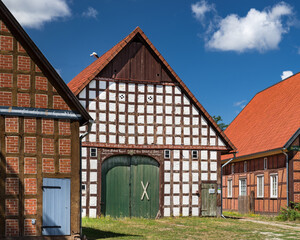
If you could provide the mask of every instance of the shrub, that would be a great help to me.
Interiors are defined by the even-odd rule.
[[[289,220],[291,221],[300,220],[300,203],[292,203],[290,207],[284,208],[281,209],[280,213],[277,218],[280,220],[285,221]]]

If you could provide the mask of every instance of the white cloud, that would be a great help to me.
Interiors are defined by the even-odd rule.
[[[201,22],[203,22],[204,18],[205,18],[205,14],[212,11],[215,11],[215,6],[212,4],[208,4],[207,1],[203,0],[200,1],[196,3],[191,5],[192,12],[195,18]]]
[[[84,13],[83,11],[82,16],[89,18],[97,18],[98,12],[97,10],[92,7],[88,7],[88,8]]]
[[[279,44],[282,39],[282,35],[289,31],[290,22],[285,21],[284,17],[291,17],[293,14],[291,6],[286,3],[282,2],[274,6],[267,8],[261,11],[259,11],[253,8],[249,10],[249,11],[245,17],[241,17],[235,14],[231,14],[222,19],[216,15],[214,18],[218,20],[215,24],[215,29],[211,32],[211,26],[207,26],[210,28],[207,32],[206,41],[206,48],[224,51],[230,51],[243,52],[249,50],[255,50],[262,52],[273,49],[277,49]],[[199,13],[201,17],[204,14]]]
[[[242,110],[246,105],[246,100],[240,100],[242,101],[235,102],[234,101],[233,106],[238,107],[240,107]]]
[[[293,72],[288,70],[287,71],[283,71],[281,77],[282,81],[283,80],[293,75]]]
[[[67,0],[3,0],[3,1],[22,26],[32,28],[38,28],[42,27],[44,23],[53,21],[61,17],[66,17],[71,15],[71,11],[67,3]]]

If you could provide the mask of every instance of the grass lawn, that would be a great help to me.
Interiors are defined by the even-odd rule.
[[[221,239],[219,240],[228,239],[300,239],[300,224],[293,223],[293,226],[280,222],[276,221],[282,227],[271,225],[274,223],[274,219],[266,220],[269,224],[264,224],[240,220],[241,219],[206,218],[192,217],[170,218],[163,218],[158,220],[133,218],[114,219],[107,217],[106,218],[94,219],[83,218],[83,234],[86,235],[88,240],[97,239],[173,239],[171,240],[180,239]],[[261,218],[254,218],[260,221],[262,221]]]

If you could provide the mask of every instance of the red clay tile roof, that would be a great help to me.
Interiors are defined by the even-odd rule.
[[[187,95],[191,98],[213,125],[223,138],[228,149],[229,150],[235,150],[234,146],[214,121],[204,108],[198,101],[166,61],[154,46],[144,33],[139,27],[136,27],[133,32],[132,32],[126,37],[112,48],[95,61],[76,76],[68,83],[69,88],[72,90],[75,95],[79,94],[91,80],[97,76],[99,72],[105,68],[105,67],[137,34],[140,34],[141,36],[157,56],[162,63],[168,70],[173,77],[174,77],[181,87],[185,90]]]
[[[232,122],[225,131],[225,133],[237,148],[238,153],[235,155],[238,157],[266,151],[284,147],[284,146],[300,127],[300,73],[298,73],[289,78],[282,81],[256,94],[252,100],[248,104]],[[224,155],[221,159],[227,159],[233,156]]]

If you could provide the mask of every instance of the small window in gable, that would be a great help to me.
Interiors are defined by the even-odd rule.
[[[192,158],[194,159],[198,159],[198,151],[197,150],[193,150],[192,153]]]
[[[170,150],[164,150],[164,158],[166,159],[170,159]]]
[[[244,161],[244,172],[247,172],[247,161]]]
[[[268,159],[266,158],[264,158],[264,169],[265,171],[268,167]]]
[[[90,155],[92,157],[97,157],[97,148],[91,148]]]
[[[234,174],[234,163],[232,163],[231,168],[231,173]]]

